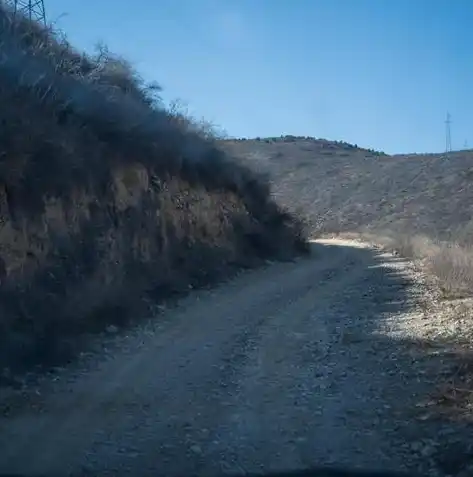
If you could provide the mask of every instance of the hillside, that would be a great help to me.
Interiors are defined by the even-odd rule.
[[[52,363],[73,355],[83,334],[128,322],[135,313],[130,312],[140,301],[163,298],[227,276],[239,268],[258,265],[268,258],[287,259],[308,249],[297,220],[282,210],[270,198],[268,185],[249,169],[233,161],[218,148],[214,139],[196,123],[163,109],[155,85],[147,85],[126,61],[102,49],[93,57],[78,52],[63,38],[25,19],[12,23],[12,13],[0,7],[0,125],[0,277],[0,368],[24,368],[37,363]]]
[[[437,275],[446,274],[446,268],[456,267],[455,274],[451,269],[443,279],[452,282],[444,286],[463,288],[473,286],[473,263],[468,248],[473,241],[471,237],[473,205],[473,151],[461,151],[448,154],[402,155],[389,156],[342,143],[311,139],[291,137],[285,140],[243,140],[226,142],[226,147],[258,171],[269,174],[277,200],[292,210],[300,212],[307,219],[311,233],[367,232],[390,237],[409,252],[431,260]]]

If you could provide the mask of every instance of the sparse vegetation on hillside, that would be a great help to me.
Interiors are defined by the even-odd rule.
[[[280,203],[299,213],[307,219],[312,234],[359,232],[375,235],[407,255],[422,259],[439,280],[447,295],[456,297],[471,294],[473,283],[472,223],[473,185],[473,151],[461,151],[449,154],[403,155],[392,156],[339,143],[299,137],[296,141],[235,141],[226,143],[226,147],[242,158],[255,169],[270,175],[275,196]]]
[[[63,38],[27,20],[12,24],[11,13],[0,6],[0,124],[0,274],[0,367],[26,365],[65,356],[74,350],[77,339],[83,332],[102,329],[110,322],[119,324],[129,319],[129,308],[143,295],[154,298],[175,293],[228,274],[236,267],[252,266],[267,258],[288,258],[307,249],[300,223],[271,200],[268,183],[248,168],[231,160],[220,150],[207,130],[182,116],[164,110],[160,102],[158,86],[146,84],[126,61],[111,54],[103,46],[94,57],[76,52]]]
[[[351,144],[344,141],[331,141],[323,139],[318,139],[314,137],[304,136],[282,135],[278,137],[268,137],[264,138],[258,137],[254,139],[242,138],[238,138],[225,141],[228,144],[248,141],[250,144],[254,141],[259,142],[263,142],[268,144],[277,143],[300,143],[302,142],[315,144],[317,148],[321,148],[329,150],[334,149],[357,150],[366,152],[373,155],[386,156],[385,152],[376,151],[372,149],[366,149],[360,148],[356,145]]]

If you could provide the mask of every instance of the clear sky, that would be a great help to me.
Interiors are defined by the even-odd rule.
[[[473,0],[66,0],[44,0],[48,18],[64,31],[76,48],[89,50],[100,40],[132,62],[147,80],[155,80],[162,86],[165,100],[180,98],[189,104],[192,112],[222,126],[232,136],[278,136],[282,134],[306,135],[346,141],[388,152],[439,152],[445,148],[445,117],[448,109],[452,117],[452,142],[454,150],[473,145]]]

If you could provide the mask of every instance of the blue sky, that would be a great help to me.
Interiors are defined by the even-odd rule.
[[[192,112],[222,126],[232,136],[277,136],[283,134],[306,135],[346,141],[392,153],[442,151],[445,146],[445,117],[448,109],[452,117],[452,141],[454,150],[473,145],[473,1],[469,0],[135,0],[45,0],[48,19],[65,31],[70,41],[79,49],[91,50],[98,41],[104,41],[113,52],[120,53],[133,63],[145,78],[162,84],[164,100],[180,99],[188,103]]]

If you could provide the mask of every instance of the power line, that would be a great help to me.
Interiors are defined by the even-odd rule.
[[[13,8],[14,17],[18,14],[22,15],[29,19],[46,25],[46,15],[45,11],[44,0],[6,0],[6,3],[10,4]]]
[[[450,114],[447,111],[447,115],[445,123],[446,127],[446,153],[448,153],[452,151],[451,138],[451,123],[452,123]]]

